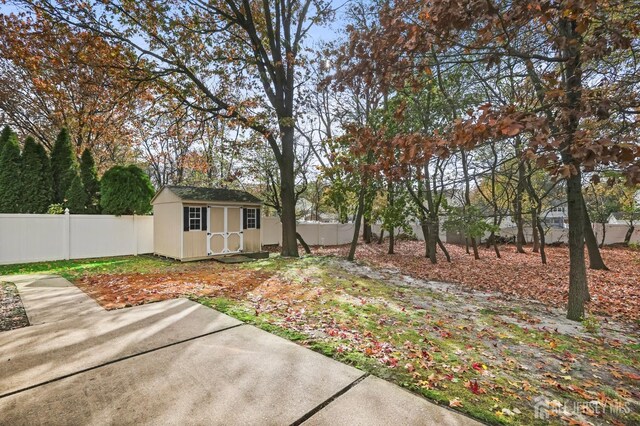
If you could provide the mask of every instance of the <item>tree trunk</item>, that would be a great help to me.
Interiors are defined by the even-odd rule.
[[[437,264],[436,251],[436,247],[439,234],[439,223],[438,218],[429,217],[427,226],[428,230],[428,249],[430,262],[433,264]]]
[[[524,244],[526,243],[524,233],[524,225],[522,201],[524,191],[525,179],[525,163],[521,158],[518,165],[518,183],[516,189],[516,194],[514,202],[514,215],[517,228],[516,243],[516,249],[517,253],[525,253]],[[519,144],[518,145],[518,152],[520,151]]]
[[[423,232],[423,237],[425,245],[425,257],[428,258],[430,257],[430,250],[429,241],[430,235],[427,223],[426,224],[426,219],[423,217],[420,224],[422,232]]]
[[[381,227],[380,230],[380,234],[378,238],[377,244],[382,244],[384,237],[384,228]]]
[[[470,191],[470,180],[468,168],[467,156],[463,148],[461,152],[463,174],[465,181],[465,191],[464,189],[465,205],[467,206],[471,206]],[[480,259],[476,241],[475,238],[471,238],[471,245],[473,249],[475,259]],[[468,252],[468,247],[469,239],[467,239],[467,254]]]
[[[372,241],[372,228],[371,224],[367,218],[364,218],[363,231],[363,239],[366,244],[370,244]]]
[[[624,242],[625,245],[629,246],[631,239],[632,236],[635,230],[635,227],[632,221],[625,235]]]
[[[531,212],[532,226],[533,248],[532,252],[537,253],[539,253],[540,246],[540,242],[538,232],[539,232],[537,224],[537,214],[534,208]]]
[[[348,261],[353,261],[355,257],[355,253],[359,237],[361,223],[364,209],[365,194],[366,188],[365,190],[366,185],[364,185],[360,190],[358,201],[358,205],[355,222],[354,232],[348,256]]]
[[[547,264],[546,252],[545,250],[546,240],[545,242],[546,237],[545,236],[543,227],[538,215],[536,215],[536,219],[535,223],[538,231],[539,237],[539,251],[541,259],[542,264]]]
[[[588,214],[584,198],[582,195],[583,221],[585,240],[588,251],[589,259],[589,268],[596,270],[609,270],[606,266],[600,252],[595,234]]]
[[[448,251],[445,246],[440,239],[438,235],[437,239],[437,243],[443,252],[446,258],[447,262],[451,263],[451,258]]]
[[[602,236],[600,244],[600,248],[603,248],[605,244],[606,234],[606,223],[603,222],[601,225],[602,227]]]
[[[587,297],[587,281],[584,251],[584,218],[581,181],[581,175],[579,171],[567,179],[568,221],[569,219],[569,250],[570,258],[569,281],[569,294],[567,318],[572,320],[579,321],[583,319],[584,315],[584,307]]]
[[[296,232],[296,237],[297,239],[303,247],[305,251],[306,254],[311,254],[311,251],[309,246],[298,232]]]
[[[572,173],[567,179],[567,197],[568,205],[570,265],[569,272],[569,296],[567,314],[567,319],[579,321],[584,318],[585,303],[588,298],[588,287],[584,251],[584,203],[582,195],[581,166],[572,156],[571,149],[575,143],[575,136],[580,124],[580,119],[582,87],[581,36],[576,29],[577,25],[576,21],[567,17],[562,17],[559,23],[559,30],[566,40],[563,44],[563,55],[567,58],[563,68],[567,114],[567,119],[562,120],[562,133],[566,135],[564,140],[560,147],[562,162],[572,168]]]
[[[390,231],[389,232],[389,243],[388,254],[394,254],[395,238],[395,228],[392,227]]]
[[[282,205],[281,224],[282,222],[282,246],[281,255],[284,257],[299,257],[296,234],[295,193],[294,160],[294,127],[284,127],[282,138],[282,154],[280,168],[281,199]]]
[[[495,253],[497,258],[501,258],[501,254],[498,247],[497,243],[497,239],[494,231],[492,231],[490,236],[488,240],[491,245],[493,245]]]

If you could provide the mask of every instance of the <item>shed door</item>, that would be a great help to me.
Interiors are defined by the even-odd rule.
[[[207,237],[207,249],[208,255],[217,255],[224,254],[239,253],[243,251],[242,209],[238,207],[214,206],[208,206]]]

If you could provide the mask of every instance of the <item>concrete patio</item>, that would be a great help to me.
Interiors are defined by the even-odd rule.
[[[23,276],[0,277],[17,285],[32,326],[0,333],[0,423],[15,425],[52,424],[293,424],[406,424],[473,425],[478,423],[462,415],[431,403],[394,385],[186,299],[178,299],[108,312],[65,279],[53,276]]]

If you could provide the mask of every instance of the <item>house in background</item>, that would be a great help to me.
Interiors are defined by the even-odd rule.
[[[164,186],[152,200],[154,220],[154,253],[160,255],[184,261],[205,259],[214,256],[235,254],[256,255],[261,252],[262,244],[260,222],[262,202],[254,196],[244,191],[220,188],[213,188],[182,186]]]
[[[542,223],[545,228],[554,228],[561,229],[568,228],[567,206],[556,205],[542,212],[541,217]],[[502,219],[501,228],[510,228],[518,226],[511,215],[507,215]],[[526,226],[530,226],[530,222],[531,220],[530,215],[525,212],[523,216]]]
[[[633,213],[623,212],[614,212],[609,215],[607,222],[608,224],[612,224],[625,225],[630,226],[631,222],[638,223],[640,222],[640,212]]]
[[[542,214],[542,220],[545,226],[551,228],[568,228],[568,221],[567,210],[566,206],[561,206],[557,205],[550,208]]]

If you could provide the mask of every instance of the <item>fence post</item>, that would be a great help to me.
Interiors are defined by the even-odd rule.
[[[64,257],[65,261],[70,259],[70,251],[71,239],[70,234],[71,230],[70,223],[70,212],[67,207],[64,212],[63,238]]]
[[[138,232],[137,217],[134,212],[133,217],[133,227],[134,247],[133,252],[134,256],[138,256]]]

